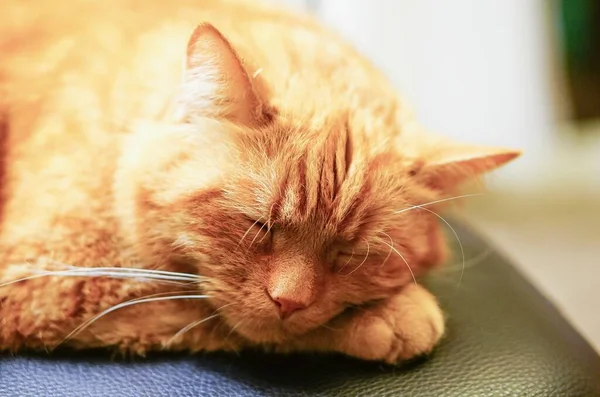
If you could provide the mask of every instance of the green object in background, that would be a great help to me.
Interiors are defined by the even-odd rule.
[[[564,50],[568,61],[571,66],[584,66],[590,59],[593,48],[594,24],[594,8],[598,5],[597,0],[560,0],[559,14]]]
[[[553,0],[556,27],[560,34],[562,52],[572,105],[572,115],[574,119],[579,121],[590,120],[596,120],[600,118],[600,0]]]

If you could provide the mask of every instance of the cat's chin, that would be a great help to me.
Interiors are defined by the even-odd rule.
[[[235,332],[254,343],[260,343],[267,344],[284,342],[307,333],[318,327],[320,324],[311,324],[305,321],[282,321],[278,319],[272,319],[270,320],[262,320],[253,324],[248,324],[244,326],[240,326],[236,328]]]

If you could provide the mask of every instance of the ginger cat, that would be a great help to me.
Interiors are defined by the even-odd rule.
[[[281,352],[298,351],[338,352],[364,359],[393,363],[429,352],[444,333],[444,318],[434,298],[415,279],[446,258],[445,244],[434,208],[453,197],[459,184],[516,158],[517,151],[450,143],[427,134],[414,120],[385,77],[349,45],[309,17],[258,0],[69,0],[54,4],[43,0],[11,0],[4,2],[0,42],[0,350],[106,347],[138,355],[152,350],[201,351],[265,348]]]

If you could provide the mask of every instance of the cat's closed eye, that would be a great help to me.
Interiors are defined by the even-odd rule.
[[[342,249],[344,250],[339,250],[335,252],[334,256],[333,265],[333,270],[337,272],[341,272],[345,269],[349,268],[349,266],[356,257],[354,250],[350,249]]]
[[[244,241],[246,241],[248,248],[254,247],[258,247],[264,249],[268,248],[271,244],[274,230],[270,225],[263,223],[259,220],[254,220],[251,218],[247,218],[246,223],[248,224],[247,229],[242,239]]]

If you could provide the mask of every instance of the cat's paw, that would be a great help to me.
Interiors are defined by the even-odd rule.
[[[357,316],[351,328],[351,333],[345,353],[364,359],[382,361],[392,364],[431,352],[444,333],[444,320],[443,315],[434,297],[422,287],[415,285],[409,285],[401,293],[378,306],[364,311]]]

